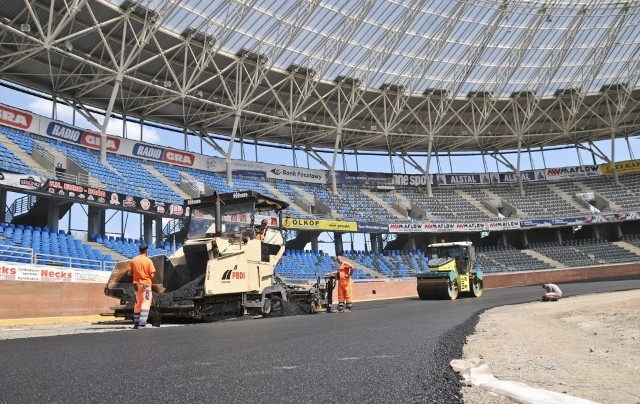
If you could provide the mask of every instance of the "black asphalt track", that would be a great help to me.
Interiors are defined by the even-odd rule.
[[[450,359],[460,358],[466,336],[473,332],[479,312],[489,308],[538,300],[543,292],[540,286],[523,287],[487,290],[482,298],[460,298],[455,301],[424,301],[412,298],[356,303],[352,313],[320,314],[247,320],[102,333],[69,335],[0,341],[0,356],[4,370],[0,382],[0,403],[145,403],[150,402],[187,403],[461,403],[459,380],[449,366]],[[640,279],[563,284],[559,284],[568,299],[576,295],[640,288]]]

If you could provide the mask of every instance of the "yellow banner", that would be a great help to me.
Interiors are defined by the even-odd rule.
[[[357,223],[355,222],[338,221],[330,220],[313,219],[291,218],[285,218],[283,221],[283,227],[293,229],[323,230],[326,231],[357,231]]]
[[[636,172],[640,172],[640,160],[627,160],[629,161],[619,162],[615,164],[616,169],[619,174],[629,173]],[[612,168],[610,163],[601,164],[601,168],[603,175],[612,175],[613,173]]]

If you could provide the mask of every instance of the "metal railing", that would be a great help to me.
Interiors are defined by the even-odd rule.
[[[111,260],[101,260],[89,259],[51,254],[47,253],[34,253],[32,248],[21,247],[12,245],[0,244],[0,261],[43,265],[61,267],[75,269],[82,269],[106,271],[111,271],[116,262]]]
[[[15,200],[9,208],[5,212],[4,222],[8,223],[12,222],[13,218],[29,211],[30,208],[36,203],[37,197],[33,195],[27,195],[22,197]]]
[[[184,227],[184,223],[182,218],[178,219],[174,219],[169,221],[163,228],[163,236],[166,237],[179,231]]]

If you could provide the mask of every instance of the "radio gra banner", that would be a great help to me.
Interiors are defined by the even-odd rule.
[[[0,125],[2,125],[33,133],[37,133],[39,120],[37,119],[38,117],[24,111],[5,106],[0,104]]]

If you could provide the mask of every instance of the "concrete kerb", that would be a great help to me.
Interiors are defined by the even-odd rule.
[[[105,321],[105,317],[98,315],[92,315],[88,316],[71,316],[51,317],[29,318],[0,319],[0,327],[17,326],[51,325],[54,324],[70,324],[86,322],[97,323],[95,322]]]

